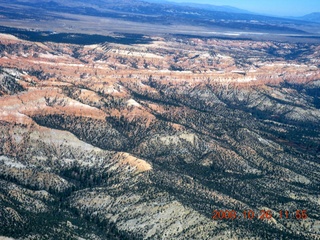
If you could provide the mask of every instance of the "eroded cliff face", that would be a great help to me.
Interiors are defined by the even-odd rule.
[[[272,239],[281,236],[285,239],[316,239],[319,235],[320,128],[320,102],[319,45],[269,42],[192,39],[154,38],[153,44],[135,45],[108,44],[84,46],[48,43],[44,44],[22,41],[8,35],[1,35],[0,112],[0,182],[0,235],[24,239],[61,238],[116,239],[234,239],[248,237],[259,239]],[[258,213],[262,209],[280,210],[294,212],[299,209],[308,209],[308,219],[301,221],[280,218],[276,213],[270,221],[254,220],[214,221],[210,218],[214,209],[234,209],[240,213],[251,208]]]

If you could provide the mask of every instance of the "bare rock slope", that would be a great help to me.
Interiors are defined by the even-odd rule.
[[[83,46],[66,44],[26,42],[7,35],[1,35],[0,62],[0,235],[21,239],[222,239],[244,239],[248,237],[256,239],[320,239],[319,193],[320,151],[320,99],[319,44],[309,44],[182,38],[154,38],[152,43],[136,45],[108,44]],[[241,216],[243,211],[252,209],[258,214],[261,209],[270,209],[275,214],[271,220],[244,219],[213,221],[211,217],[214,209],[236,210]],[[304,220],[279,218],[279,210],[293,212],[306,209],[309,217]]]

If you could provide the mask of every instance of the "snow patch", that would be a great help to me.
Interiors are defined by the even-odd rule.
[[[133,106],[140,107],[141,105],[133,99],[129,99],[126,103],[127,103],[127,106]]]
[[[23,164],[10,159],[11,158],[9,158],[5,156],[0,156],[0,162],[1,160],[4,164],[4,165],[15,168],[20,169],[26,168],[27,167]]]

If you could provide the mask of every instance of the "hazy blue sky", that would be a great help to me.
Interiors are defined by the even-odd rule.
[[[320,0],[169,0],[167,1],[182,2],[188,2],[203,3],[215,5],[228,5],[259,13],[264,13],[276,15],[287,16],[301,16],[309,13],[316,12],[320,12]]]

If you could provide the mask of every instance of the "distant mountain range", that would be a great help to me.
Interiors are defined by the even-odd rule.
[[[302,17],[300,19],[313,22],[320,22],[320,12],[315,12],[310,14],[309,14]]]
[[[209,10],[214,11],[228,12],[233,13],[240,13],[251,14],[255,14],[249,11],[237,8],[230,6],[218,6],[209,4],[205,4],[189,3],[181,3],[178,5],[184,6],[188,6],[196,8]]]
[[[221,6],[209,4],[202,4],[190,2],[184,2],[180,3],[168,1],[160,0],[144,0],[147,2],[161,4],[170,4],[178,6],[190,7],[203,10],[214,11],[232,13],[247,14],[260,15],[264,15],[265,14],[254,13],[256,12],[251,12],[247,10],[238,8],[231,6],[225,5]],[[315,12],[299,17],[293,17],[293,19],[308,21],[313,22],[320,22],[320,12]],[[267,15],[270,16],[272,15]]]
[[[225,5],[223,6],[214,5],[210,4],[203,4],[188,2],[184,2],[180,3],[167,1],[157,0],[145,0],[148,2],[161,4],[162,3],[170,4],[180,6],[184,6],[191,7],[199,9],[214,11],[226,12],[235,13],[256,14],[255,13],[242,9],[241,9],[234,7]]]

